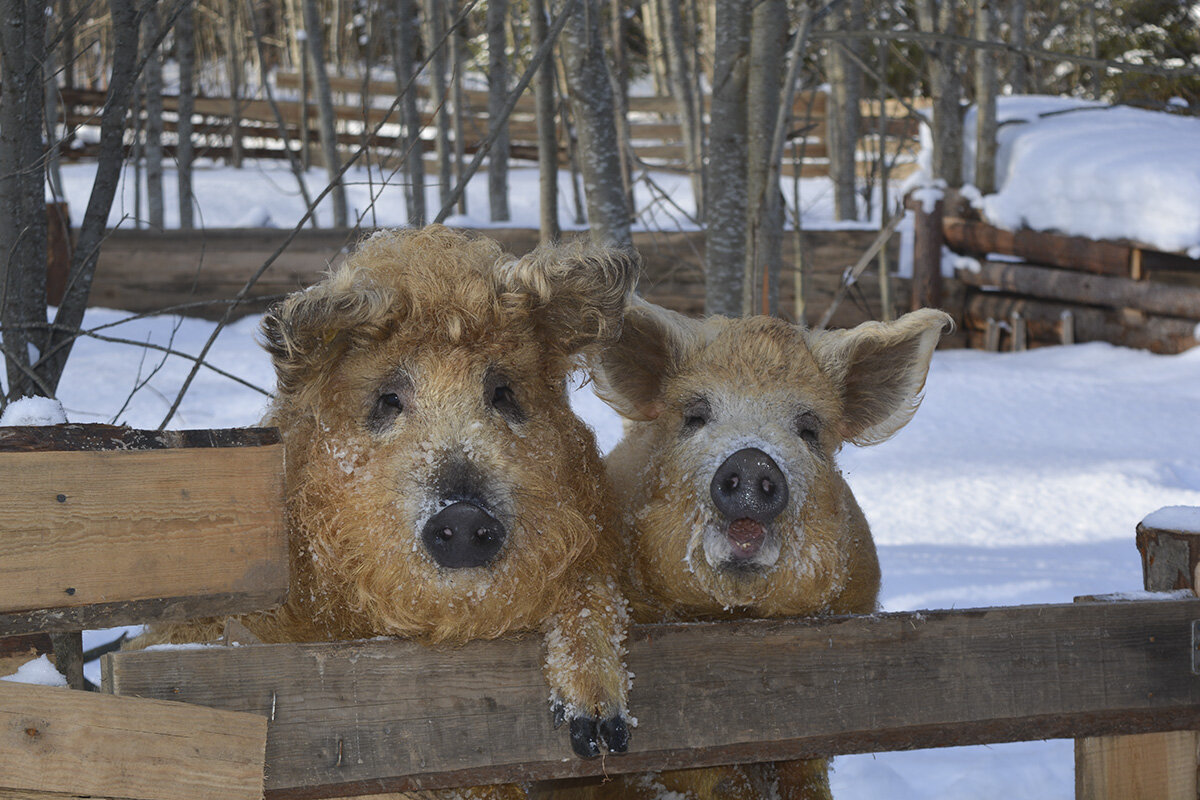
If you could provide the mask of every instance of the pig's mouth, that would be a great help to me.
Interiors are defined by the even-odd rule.
[[[767,537],[767,529],[761,522],[748,518],[740,518],[730,522],[724,534],[729,544],[730,561],[735,565],[745,563],[757,557],[762,549]]]

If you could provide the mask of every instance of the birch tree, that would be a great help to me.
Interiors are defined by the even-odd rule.
[[[320,139],[329,183],[333,188],[330,195],[333,203],[334,227],[345,227],[348,223],[347,203],[344,185],[340,176],[341,167],[337,148],[335,110],[333,106],[331,86],[325,64],[323,22],[316,0],[303,0],[303,10],[307,41],[310,56],[309,60],[318,101]]]
[[[194,204],[192,186],[192,167],[194,158],[192,117],[195,99],[195,44],[194,9],[190,0],[177,19],[175,29],[176,55],[179,67],[179,86],[176,161],[177,165],[177,184],[180,228],[186,230],[194,228]]]
[[[857,147],[861,129],[860,103],[863,91],[863,74],[855,58],[862,60],[864,50],[862,42],[858,40],[831,42],[825,62],[831,88],[828,97],[827,126],[827,144],[830,174],[834,189],[834,206],[835,220],[854,220],[858,218],[857,197]],[[864,30],[865,18],[862,0],[851,0],[826,18],[826,27],[831,30]]]
[[[539,67],[534,81],[539,169],[539,211],[540,242],[556,242],[559,238],[557,177],[558,171],[558,145],[556,129],[555,98],[556,77],[553,58],[546,58]],[[530,10],[533,46],[540,49],[548,37],[548,24],[545,0],[530,0]]]
[[[931,125],[933,143],[932,164],[933,177],[943,179],[951,187],[962,186],[962,106],[961,56],[958,46],[944,41],[928,43],[925,48],[927,68],[933,102],[933,117]],[[948,0],[918,0],[917,7],[918,22],[922,31],[955,35],[957,31],[955,8],[957,4]]]
[[[439,204],[445,206],[453,188],[452,171],[452,153],[450,141],[451,124],[447,93],[447,53],[445,43],[445,9],[443,0],[424,0],[424,29],[426,53],[431,54],[429,67],[431,100],[434,107],[436,126],[436,153],[438,164]]]
[[[489,119],[496,120],[502,113],[507,96],[509,84],[507,42],[507,24],[509,5],[507,0],[489,0],[486,21],[488,48],[488,111]],[[509,146],[508,123],[506,119],[501,125],[488,162],[488,179],[490,219],[494,222],[508,221],[510,217],[508,198],[508,162]]]
[[[161,47],[155,44],[160,38],[161,20],[156,5],[151,5],[146,10],[143,19],[144,38],[147,51],[145,71],[146,111],[147,115],[145,156],[146,162],[148,223],[153,229],[162,230],[164,226],[163,173],[163,64]]]
[[[976,158],[974,168],[974,184],[984,195],[996,192],[995,165],[997,142],[997,118],[996,99],[998,88],[993,54],[988,49],[980,48],[975,51]],[[975,36],[982,41],[994,41],[996,34],[994,0],[976,0],[975,17]]]
[[[746,245],[746,210],[748,203],[746,175],[747,149],[747,109],[746,96],[749,55],[749,26],[751,0],[715,0],[715,41],[707,186],[721,188],[706,199],[706,313],[736,316],[742,313],[742,298]]]
[[[419,17],[417,0],[397,0],[394,7],[394,16],[391,21],[392,45],[397,93],[401,98],[401,116],[403,124],[405,168],[407,176],[405,191],[409,225],[416,227],[423,226],[427,216],[425,200],[425,177],[422,146],[420,135],[422,124],[417,104],[417,89],[415,81],[415,69],[416,51],[419,44]]]
[[[572,111],[578,131],[580,168],[583,175],[591,239],[624,247],[631,245],[630,223],[631,217],[621,179],[621,155],[617,140],[614,95],[600,35],[598,0],[577,0],[575,10],[568,19],[560,40]],[[555,7],[561,12],[568,5],[568,0],[555,0]]]
[[[689,173],[698,218],[703,219],[704,210],[703,130],[700,98],[693,89],[696,67],[689,62],[685,40],[682,0],[659,0],[662,4],[661,18],[668,64],[671,92],[676,102],[684,149],[684,161]]]

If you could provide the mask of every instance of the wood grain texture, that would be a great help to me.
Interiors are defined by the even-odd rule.
[[[1200,601],[1101,603],[878,615],[813,621],[669,625],[634,628],[628,662],[636,676],[630,706],[639,720],[628,756],[588,762],[572,757],[565,732],[552,730],[541,671],[541,645],[533,639],[476,643],[454,650],[434,650],[406,641],[248,647],[218,650],[115,653],[105,658],[106,685],[119,694],[162,697],[273,716],[268,743],[268,797],[300,798],[804,757],[1054,737],[1181,729],[1200,723],[1200,679],[1190,673],[1190,621],[1200,617]]]
[[[107,626],[260,610],[280,603],[287,589],[287,548],[283,517],[282,444],[257,447],[191,446],[133,450],[25,452],[0,452],[0,472],[6,476],[0,487],[0,635],[46,631],[70,631],[104,622]]]
[[[31,796],[25,792],[55,792],[67,795],[124,798],[131,800],[256,800],[261,797],[267,720],[257,715],[221,711],[173,702],[127,698],[56,688],[0,682],[0,793],[0,797]]]

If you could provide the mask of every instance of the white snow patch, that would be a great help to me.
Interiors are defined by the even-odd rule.
[[[1148,528],[1177,531],[1188,533],[1200,533],[1200,507],[1190,506],[1166,506],[1147,515],[1142,521],[1142,525]]]
[[[14,674],[0,677],[0,680],[18,683],[63,687],[67,686],[66,678],[61,674],[49,660],[48,656],[43,655],[22,665]]]
[[[57,399],[41,397],[24,397],[10,403],[0,417],[0,427],[25,426],[49,426],[67,423],[67,418],[63,406]]]

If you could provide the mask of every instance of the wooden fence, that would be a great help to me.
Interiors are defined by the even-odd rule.
[[[398,112],[387,114],[396,90],[395,83],[334,76],[330,80],[337,99],[334,109],[340,147],[351,148],[366,144],[386,157],[403,153],[404,145],[394,126],[375,136],[366,135],[382,122],[399,124]],[[642,166],[673,171],[687,171],[676,104],[672,97],[630,97],[628,121],[634,157]],[[809,177],[828,175],[825,93],[801,92],[794,102],[795,124],[789,143],[803,146],[799,162],[786,157],[781,174]],[[300,97],[301,83],[299,73],[276,72],[274,82],[284,96],[276,100],[289,142],[303,149],[318,140],[315,100]],[[247,157],[285,158],[285,145],[274,113],[266,99],[244,99],[237,104],[241,135],[257,143],[242,150]],[[228,157],[234,105],[230,98],[197,97],[195,103],[194,130],[200,144],[199,155]],[[891,157],[902,154],[892,174],[898,178],[909,174],[915,161],[917,124],[900,103],[890,100],[883,106],[884,150]],[[520,98],[509,121],[510,158],[537,160],[533,94],[531,89]],[[64,90],[62,96],[68,127],[97,124],[107,93],[93,90]],[[464,94],[464,151],[472,154],[489,131],[486,91],[466,90]],[[881,112],[879,101],[862,101],[864,135],[876,149]],[[177,131],[178,96],[164,96],[165,131]],[[427,87],[417,87],[426,110],[421,114],[422,126],[433,126],[436,117],[428,102]],[[568,131],[560,127],[560,159],[568,164]],[[95,149],[85,146],[66,150],[66,157],[89,156]],[[434,148],[433,139],[421,140],[425,152]],[[310,157],[319,162],[321,149],[313,146]]]
[[[990,226],[952,198],[941,228],[945,243],[954,252],[972,257],[977,265],[956,270],[956,277],[964,286],[961,316],[971,346],[994,350],[1087,341],[1103,341],[1165,353],[1176,353],[1196,345],[1200,334],[1200,261],[1178,253],[1164,253],[1135,243],[1096,240],[1025,230],[1013,232]]]
[[[1079,743],[1080,798],[1196,797],[1196,730],[1200,730],[1200,694],[1194,629],[1200,617],[1200,599],[1151,600],[1089,598],[1075,604],[870,615],[809,620],[639,626],[631,634],[629,665],[636,676],[630,704],[639,721],[627,756],[590,761],[573,757],[565,734],[550,724],[540,642],[533,638],[475,643],[459,648],[429,648],[400,640],[133,651],[105,655],[104,686],[114,696],[0,683],[0,796],[48,793],[145,799],[266,798],[312,798],[506,781],[527,781],[826,755],[1046,738],[1139,734],[1135,740],[1086,740]],[[7,477],[29,473],[28,481],[0,484],[0,636],[92,625],[245,612],[279,603],[288,559],[283,545],[280,446],[270,431],[159,433],[95,426],[63,426],[51,429],[0,429],[0,455]],[[1191,587],[1200,535],[1141,528],[1138,537],[1149,584]],[[1162,754],[1152,775],[1128,756],[1129,746]],[[37,585],[10,583],[25,568],[38,570]],[[1164,791],[1166,777],[1185,786],[1177,795]],[[1164,740],[1143,738],[1158,731],[1177,731]]]

